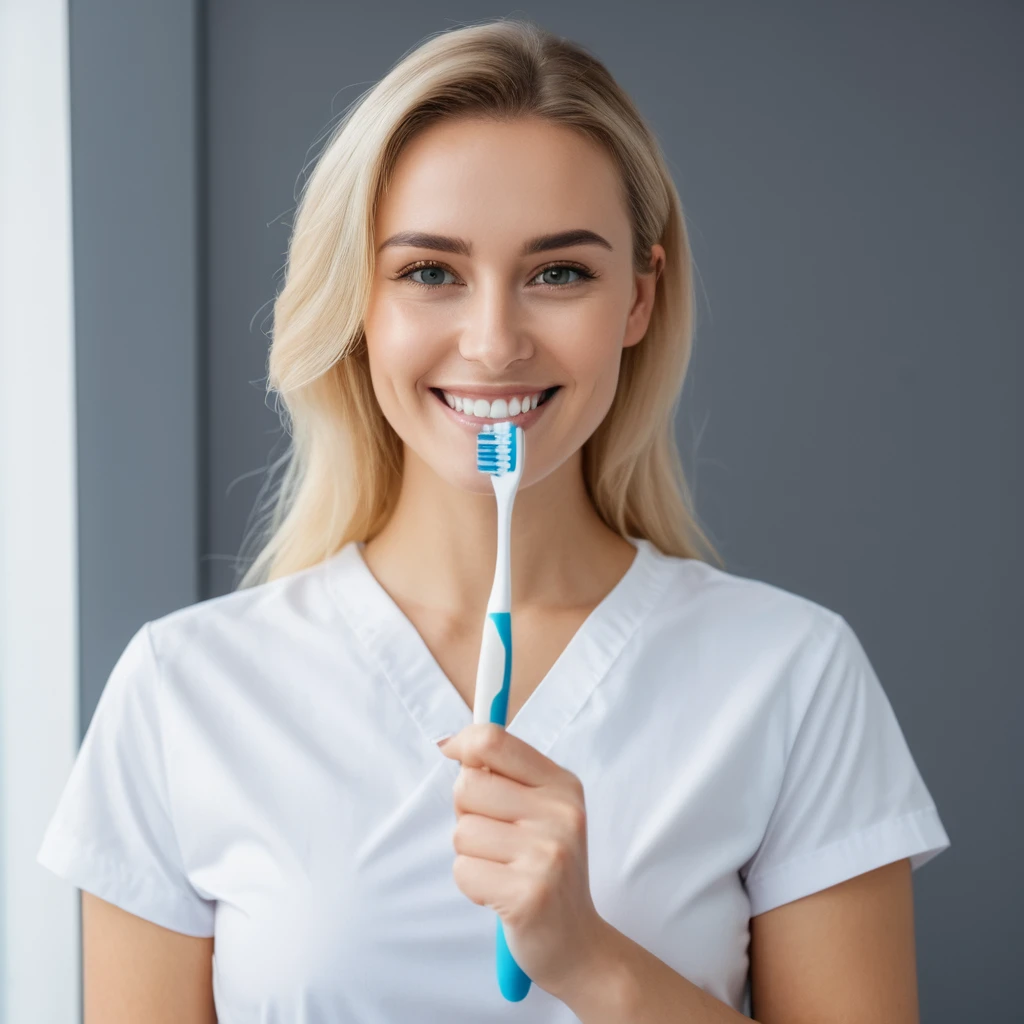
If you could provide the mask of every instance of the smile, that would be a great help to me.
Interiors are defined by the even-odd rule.
[[[534,422],[548,402],[562,387],[557,385],[544,391],[522,397],[500,398],[490,401],[469,396],[464,397],[436,388],[429,388],[451,416],[463,424],[478,427],[482,425],[499,421],[508,421],[525,428]]]

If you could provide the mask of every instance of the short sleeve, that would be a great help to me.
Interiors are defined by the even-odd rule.
[[[36,858],[37,862],[69,882],[136,915],[173,930],[198,937],[213,936],[215,901],[204,899],[190,883],[183,865],[170,808],[161,734],[157,670],[147,622],[132,637],[109,675]]]
[[[908,856],[912,869],[917,869],[951,845],[934,803],[914,761],[890,703],[854,631],[838,614],[830,652],[797,726],[777,799],[760,845],[740,873],[747,889],[752,916]]]

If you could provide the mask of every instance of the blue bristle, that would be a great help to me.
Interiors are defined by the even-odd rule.
[[[492,427],[478,433],[477,444],[477,466],[479,471],[495,475],[501,475],[514,471],[516,467],[516,428],[508,422],[498,422]]]

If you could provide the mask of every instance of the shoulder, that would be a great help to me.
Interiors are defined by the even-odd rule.
[[[699,560],[655,554],[666,577],[660,596],[642,628],[645,655],[652,671],[674,688],[685,687],[690,711],[702,710],[708,716],[723,715],[736,726],[745,721],[763,737],[774,736],[787,746],[835,657],[837,646],[853,639],[843,616],[820,602],[776,584],[728,571]]]
[[[328,581],[333,558],[287,576],[204,600],[149,620],[139,631],[148,633],[152,653],[161,676],[172,679],[209,680],[228,675],[253,677],[274,672],[304,647],[315,646],[315,637],[330,633],[336,624],[337,607]]]
[[[701,560],[666,555],[651,547],[651,554],[668,580],[652,624],[662,632],[671,633],[701,645],[702,649],[733,653],[739,657],[781,662],[799,652],[806,652],[809,657],[822,657],[834,641],[846,622],[839,613],[812,599],[775,584],[722,569]]]
[[[170,653],[179,645],[210,637],[227,638],[237,636],[248,640],[265,632],[268,627],[279,626],[289,618],[319,620],[332,613],[332,595],[326,579],[332,558],[305,569],[274,580],[199,601],[150,620],[147,624],[157,651]]]

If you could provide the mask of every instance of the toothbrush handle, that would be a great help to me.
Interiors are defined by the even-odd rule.
[[[507,945],[503,929],[503,925],[500,916],[497,920],[496,947],[496,965],[499,988],[507,1001],[521,1001],[528,993],[531,987],[531,980],[515,961]]]
[[[511,631],[511,614],[507,612],[489,612],[485,622],[478,673],[477,692],[482,699],[474,705],[474,720],[490,721],[505,727],[510,687],[512,654]],[[502,921],[498,916],[496,940],[496,965],[499,987],[504,997],[510,1001],[521,1001],[530,990],[531,980],[516,962],[506,942]]]

